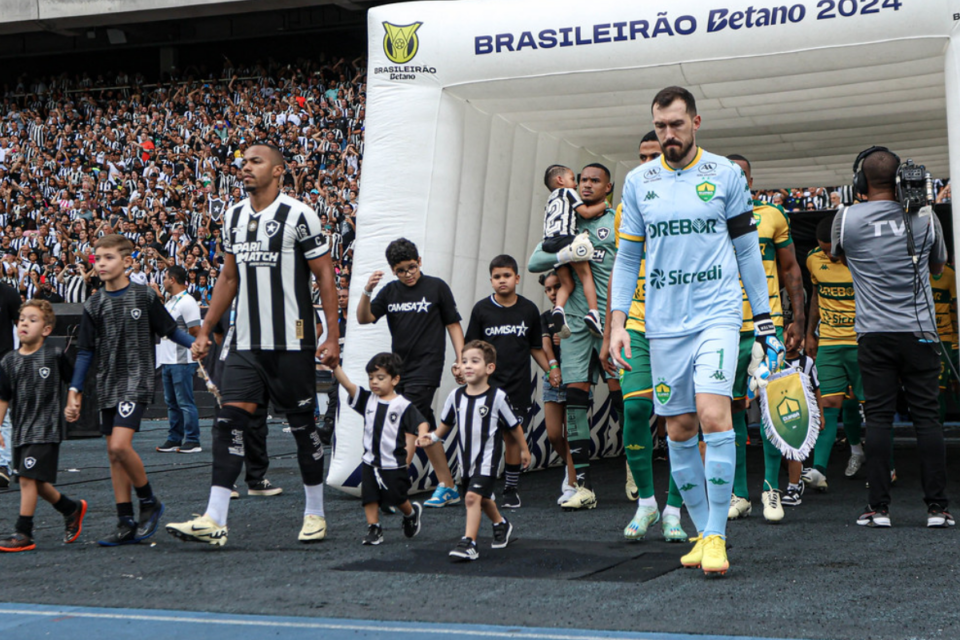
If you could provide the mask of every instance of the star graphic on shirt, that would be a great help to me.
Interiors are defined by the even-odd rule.
[[[417,312],[428,312],[429,308],[432,303],[427,301],[424,296],[419,302],[415,303]]]
[[[517,331],[519,336],[526,336],[527,331],[529,327],[526,326],[524,321],[522,321],[520,325],[517,326]]]

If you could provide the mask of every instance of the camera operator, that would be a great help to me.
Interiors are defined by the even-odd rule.
[[[938,380],[941,364],[929,277],[942,271],[947,255],[940,223],[929,208],[918,214],[919,204],[910,203],[908,215],[898,196],[900,159],[884,147],[873,147],[860,153],[854,166],[854,190],[867,195],[867,202],[849,207],[834,218],[832,250],[848,265],[852,274],[857,306],[855,328],[858,338],[858,363],[862,373],[867,433],[866,464],[869,487],[869,506],[856,522],[860,525],[890,527],[889,507],[891,479],[892,427],[898,388],[903,387],[916,431],[924,497],[928,510],[927,527],[946,527],[954,523],[947,508],[944,431],[938,415]]]

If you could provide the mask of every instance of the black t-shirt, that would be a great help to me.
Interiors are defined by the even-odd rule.
[[[19,318],[19,309],[21,305],[21,299],[17,290],[5,283],[0,282],[0,358],[13,350],[14,346],[13,330]]]
[[[401,357],[403,361],[401,376],[404,386],[414,384],[439,386],[444,364],[446,326],[461,321],[452,292],[447,284],[439,278],[422,275],[414,285],[409,287],[397,280],[387,284],[371,302],[371,311],[376,319],[386,316],[392,339],[392,351]]]
[[[490,385],[504,389],[514,409],[524,409],[530,406],[532,396],[530,354],[530,349],[542,349],[542,340],[540,312],[534,303],[519,295],[515,304],[507,308],[496,302],[495,295],[478,301],[473,309],[464,341],[482,340],[491,344],[497,349],[497,367],[490,379]]]
[[[552,337],[557,333],[552,324],[552,310],[548,310],[541,314],[540,321],[541,321],[542,337],[550,337],[554,358],[558,364],[561,362],[561,345],[554,342]]]

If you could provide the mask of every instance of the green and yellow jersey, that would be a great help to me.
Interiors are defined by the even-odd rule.
[[[644,314],[645,296],[644,288],[645,284],[645,260],[642,259],[638,278],[627,320],[625,325],[628,330],[643,333],[645,332]],[[620,225],[623,205],[619,204],[615,213],[615,227],[617,231],[616,241],[618,246],[620,237]]]
[[[937,330],[941,340],[945,344],[949,343],[952,349],[956,349],[958,344],[956,273],[952,267],[946,264],[942,273],[938,275],[931,274],[930,278],[935,308]]]
[[[776,258],[778,249],[790,246],[793,242],[788,217],[780,208],[753,200],[753,213],[757,228],[764,270],[767,279],[771,316],[776,327],[783,328],[783,312],[780,296],[780,286]],[[741,280],[741,289],[743,301],[743,323],[740,331],[753,333],[754,327],[752,310]]]
[[[854,327],[855,319],[855,298],[851,272],[848,267],[838,261],[833,263],[820,248],[815,248],[807,256],[806,265],[813,284],[817,291],[820,318],[819,337],[819,345],[826,346],[857,345]]]

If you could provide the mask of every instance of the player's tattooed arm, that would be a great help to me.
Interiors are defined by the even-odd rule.
[[[799,348],[803,340],[806,321],[802,275],[796,256],[794,244],[777,249],[777,264],[781,274],[781,280],[787,291],[793,311],[793,322],[788,329],[786,337],[787,349]]]

